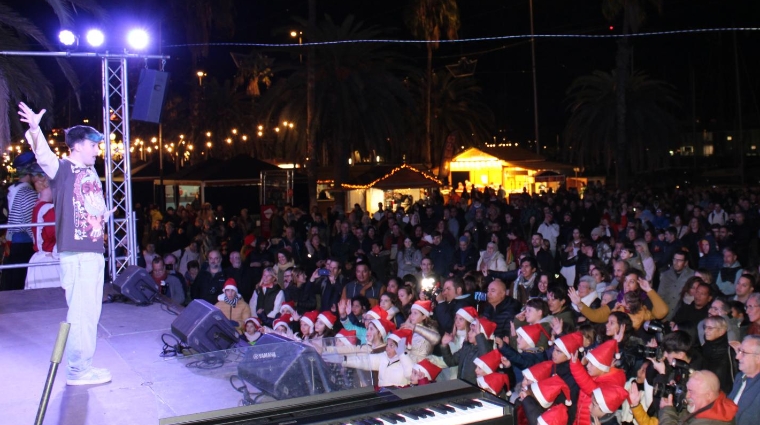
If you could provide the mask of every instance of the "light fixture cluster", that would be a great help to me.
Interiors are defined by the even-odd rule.
[[[149,37],[147,32],[143,29],[138,28],[130,30],[127,34],[126,39],[129,46],[136,50],[143,50],[149,45]],[[65,48],[69,49],[76,48],[79,44],[81,37],[69,29],[65,29],[59,32],[59,41]],[[105,41],[105,35],[100,29],[90,29],[85,34],[84,38],[89,46],[95,48],[101,47]]]

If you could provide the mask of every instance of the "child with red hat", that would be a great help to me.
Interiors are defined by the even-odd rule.
[[[406,323],[402,324],[401,329],[407,329],[413,332],[412,342],[408,355],[412,360],[417,362],[425,358],[432,353],[433,349],[440,342],[441,337],[437,330],[438,326],[432,317],[433,311],[432,301],[427,300],[425,301],[417,301],[412,305],[409,317]]]
[[[273,325],[273,332],[286,337],[294,340],[298,340],[298,337],[294,333],[292,329],[291,318],[290,314],[283,314],[278,318],[274,320]]]
[[[235,326],[240,333],[244,333],[244,328],[245,320],[252,316],[249,304],[244,301],[238,291],[236,281],[231,278],[226,280],[223,288],[224,292],[218,296],[218,301],[215,306],[223,313],[228,320],[236,323]]]
[[[506,358],[507,362],[505,366],[512,367],[516,382],[522,381],[522,370],[526,369],[534,365],[547,360],[547,355],[543,347],[538,346],[541,336],[546,334],[546,331],[540,323],[524,326],[517,329],[517,349],[515,349],[507,343],[503,343],[499,340],[496,341],[497,345],[502,356]]]
[[[385,351],[381,353],[373,354],[366,356],[343,356],[342,362],[345,367],[367,370],[378,371],[377,387],[403,387],[409,385],[414,364],[410,358],[404,351],[411,343],[412,337],[412,331],[407,329],[400,329],[395,331],[388,336]],[[325,361],[331,361],[333,357],[325,357]]]
[[[319,311],[316,310],[304,313],[300,318],[300,335],[302,340],[306,341],[310,340],[316,336],[315,328],[315,324],[317,321],[317,316],[319,315]]]
[[[558,405],[573,406],[568,385],[559,376],[555,375],[536,382],[532,383],[527,391],[527,395],[521,402],[522,413],[529,424],[535,424],[541,415],[554,405]]]
[[[612,339],[599,345],[585,356],[586,368],[577,360],[577,356],[573,356],[570,366],[571,372],[580,389],[578,397],[577,410],[574,425],[591,425],[591,418],[590,407],[592,400],[592,393],[599,386],[606,385],[624,387],[626,379],[623,371],[613,366],[615,360],[619,357],[617,341]]]
[[[476,316],[474,321],[470,324],[467,339],[459,350],[453,354],[448,344],[441,345],[442,358],[447,366],[458,366],[457,378],[463,380],[477,386],[477,376],[475,373],[476,366],[474,362],[475,359],[487,353],[493,349],[493,342],[491,339],[496,328],[496,324],[485,318]]]
[[[584,342],[584,338],[582,332],[573,332],[555,339],[553,346],[550,350],[550,354],[553,365],[553,373],[559,376],[563,379],[570,389],[571,398],[575,400],[578,396],[579,391],[579,387],[572,374],[570,368],[570,360],[575,353],[585,350],[583,346]],[[572,423],[575,417],[577,405],[572,405],[567,411],[569,419]]]
[[[426,385],[435,381],[442,369],[427,359],[424,359],[413,366],[412,374],[410,380],[411,386],[420,385]]]
[[[260,321],[257,317],[250,317],[245,320],[244,328],[244,332],[241,338],[244,338],[249,344],[254,345],[255,343],[261,336],[263,334],[262,325]]]
[[[590,411],[593,423],[601,425],[620,425],[615,413],[628,398],[628,393],[623,386],[604,384],[596,388],[592,393],[592,402]]]
[[[495,372],[484,376],[479,376],[477,379],[478,386],[482,389],[487,391],[503,399],[508,399],[511,395],[509,375]]]

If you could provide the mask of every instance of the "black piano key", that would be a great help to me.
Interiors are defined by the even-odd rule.
[[[457,411],[454,408],[445,404],[440,404],[439,406],[444,409],[449,411],[450,413],[454,413]]]
[[[395,417],[393,417],[397,415],[384,414],[380,416],[386,421],[389,422],[394,425],[400,421]]]
[[[429,408],[428,409],[432,410],[442,415],[448,414],[449,412],[444,406],[440,405],[431,405],[427,407]]]
[[[483,407],[483,405],[480,401],[473,399],[468,401],[472,402],[470,403],[478,407]]]
[[[374,425],[384,425],[384,423],[380,420],[376,418],[367,418],[367,421]]]
[[[406,420],[403,416],[390,412],[382,416],[385,416],[383,417],[391,418],[398,422],[404,423],[407,421]]]
[[[452,401],[448,403],[455,407],[462,410],[466,410],[472,407],[468,404],[467,404],[460,400],[456,400],[458,401]]]
[[[433,411],[426,409],[420,409],[420,413],[421,411],[423,413],[425,417],[433,417],[435,416],[435,412],[434,414]]]
[[[414,412],[410,410],[411,411],[404,411],[400,412],[402,415],[407,417],[413,420],[417,420],[419,419],[419,415],[415,414]]]

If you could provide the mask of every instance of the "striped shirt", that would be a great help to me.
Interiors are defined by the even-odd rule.
[[[23,182],[19,182],[8,188],[8,200],[9,210],[8,225],[28,224],[32,222],[32,217],[33,209],[38,199],[38,194],[29,183]],[[14,234],[17,242],[32,242],[32,231],[30,227],[8,228],[6,235],[7,241],[13,241]],[[26,233],[26,238],[19,233]]]

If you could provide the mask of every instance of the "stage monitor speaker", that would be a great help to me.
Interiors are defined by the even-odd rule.
[[[145,268],[133,265],[127,267],[122,273],[118,275],[113,284],[114,289],[119,293],[136,303],[141,304],[150,303],[159,292],[158,286]]]
[[[326,364],[321,357],[312,346],[294,341],[277,334],[266,334],[261,336],[253,347],[247,349],[243,359],[238,366],[238,375],[258,389],[280,400],[332,392],[332,386]]]
[[[199,353],[224,350],[231,348],[239,342],[240,338],[235,328],[219,309],[204,300],[193,300],[172,323],[171,327],[172,333]]]
[[[159,123],[161,119],[161,114],[168,84],[169,77],[169,73],[150,69],[142,69],[140,75],[131,118],[136,120],[154,123]]]

